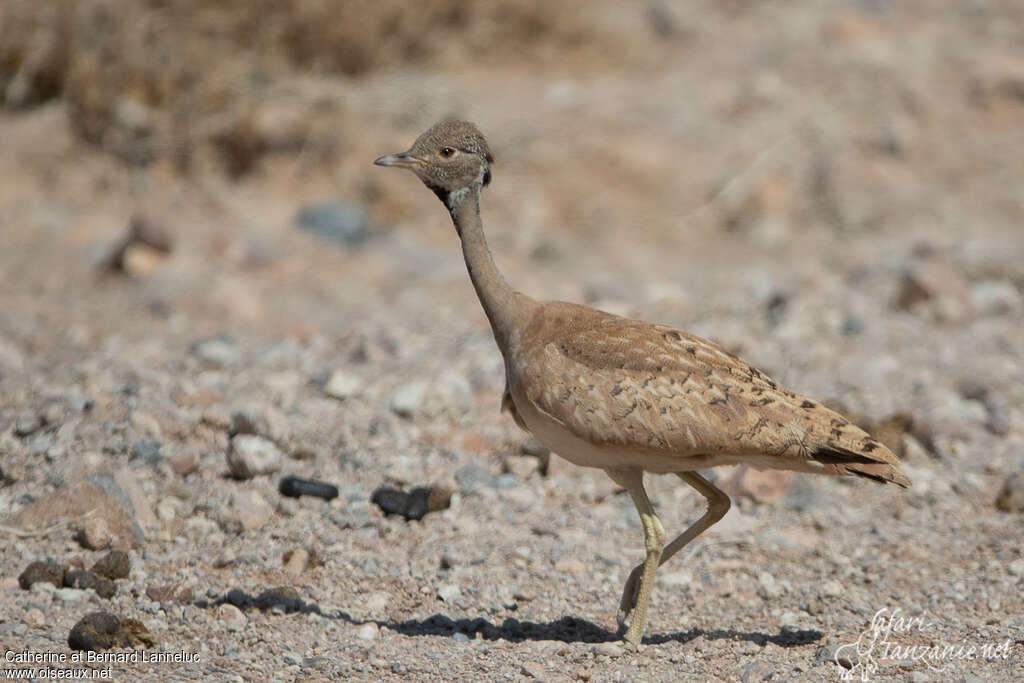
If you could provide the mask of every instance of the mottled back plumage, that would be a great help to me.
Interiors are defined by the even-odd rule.
[[[858,475],[906,486],[909,482],[897,471],[898,461],[887,448],[841,416],[818,403],[778,385],[772,378],[712,342],[670,327],[631,320],[570,303],[553,302],[540,307],[522,333],[516,378],[535,407],[578,437],[599,446],[669,456],[677,469],[701,469],[718,464],[735,464],[755,455],[754,466]]]

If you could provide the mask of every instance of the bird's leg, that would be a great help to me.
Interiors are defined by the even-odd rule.
[[[665,532],[649,500],[643,485],[643,472],[639,470],[622,470],[609,473],[613,480],[624,487],[629,493],[639,513],[644,531],[646,556],[643,564],[634,571],[640,579],[634,591],[634,601],[633,618],[624,636],[625,641],[633,645],[638,645],[642,639],[648,607],[656,573],[662,552]],[[632,574],[626,588],[628,589],[630,582],[637,583]]]
[[[695,472],[677,472],[677,476],[701,493],[708,500],[708,508],[703,516],[668,544],[661,553],[659,567],[695,538],[720,520],[728,511],[731,505],[729,497],[703,477]],[[625,585],[619,607],[618,620],[621,625],[626,623],[638,602],[638,583],[646,564],[640,564],[633,569]]]

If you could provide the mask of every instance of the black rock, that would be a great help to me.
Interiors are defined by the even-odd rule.
[[[386,514],[394,514],[402,516],[407,520],[418,520],[423,518],[427,513],[449,508],[452,491],[443,487],[416,487],[407,493],[390,487],[383,486],[374,491],[370,501],[378,506]]]
[[[297,498],[304,495],[318,497],[328,500],[335,498],[339,495],[339,490],[337,486],[321,481],[301,478],[293,476],[287,476],[282,478],[279,484],[279,492],[283,495],[289,497]]]
[[[393,514],[405,516],[409,505],[409,494],[391,487],[382,486],[374,491],[371,498],[371,502],[377,505],[386,514]]]
[[[405,518],[411,520],[418,520],[423,518],[430,510],[430,489],[422,487],[418,487],[410,491],[408,495],[406,512],[404,514]]]
[[[130,558],[126,552],[115,550],[108,553],[97,561],[90,570],[94,573],[109,579],[119,579],[128,578],[130,573],[131,565]]]
[[[63,585],[67,587],[81,589],[93,589],[99,597],[106,599],[111,598],[116,592],[116,587],[112,580],[91,570],[70,569],[64,574]]]
[[[19,577],[19,584],[21,588],[27,590],[34,584],[40,582],[48,582],[59,588],[63,586],[65,570],[63,566],[51,561],[37,561],[29,564]]]

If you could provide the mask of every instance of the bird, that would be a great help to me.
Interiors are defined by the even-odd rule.
[[[859,427],[821,403],[783,387],[765,373],[715,343],[673,327],[625,318],[576,303],[536,300],[512,288],[497,267],[485,239],[480,210],[481,191],[491,183],[494,158],[480,128],[470,122],[446,118],[422,133],[407,151],[376,158],[375,165],[411,170],[446,206],[460,240],[468,273],[504,361],[505,385],[500,408],[544,446],[577,466],[601,469],[632,498],[644,532],[644,559],[628,575],[617,610],[618,633],[629,646],[641,646],[657,568],[724,516],[730,508],[730,497],[699,472],[716,466],[745,464],[756,468],[854,476],[907,488],[910,484],[893,452]],[[644,474],[674,474],[707,500],[706,513],[666,545],[666,533],[644,488]]]

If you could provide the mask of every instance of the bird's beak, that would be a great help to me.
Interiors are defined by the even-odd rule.
[[[414,156],[408,152],[404,152],[395,154],[378,157],[374,162],[375,165],[384,166],[392,166],[406,168],[412,168],[416,166],[423,165],[424,161]]]

